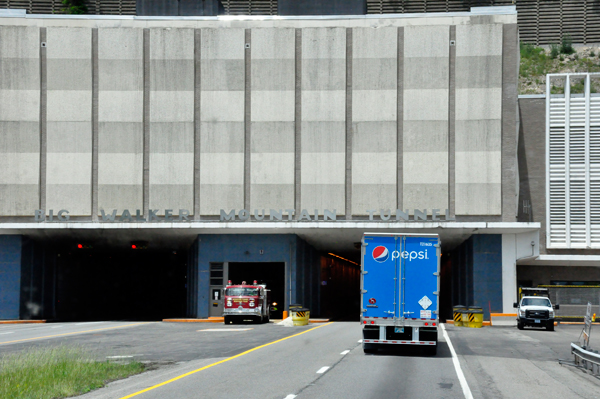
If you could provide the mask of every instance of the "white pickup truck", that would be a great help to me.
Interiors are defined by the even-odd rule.
[[[519,303],[514,303],[514,307],[517,308],[517,326],[521,331],[525,326],[544,327],[549,331],[554,331],[554,327],[555,309],[559,310],[559,305],[552,306],[550,299],[546,297],[534,296],[523,296]]]

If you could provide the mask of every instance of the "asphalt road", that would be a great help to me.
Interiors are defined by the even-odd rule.
[[[83,395],[82,399],[143,398],[311,398],[464,398],[471,394],[476,398],[493,398],[536,397],[551,398],[600,397],[600,381],[575,368],[558,364],[558,359],[572,360],[569,350],[569,342],[577,340],[582,326],[558,326],[555,332],[509,328],[495,328],[471,329],[446,326],[448,335],[458,358],[454,359],[441,331],[438,353],[435,357],[426,356],[417,348],[394,348],[365,356],[360,345],[361,326],[354,322],[288,328],[272,324],[262,325],[233,325],[194,323],[108,323],[82,324],[73,323],[11,326],[0,325],[0,354],[32,347],[54,345],[79,345],[93,351],[99,359],[137,359],[152,364],[152,371],[111,383],[105,388]],[[458,374],[465,374],[465,384],[461,384]]]

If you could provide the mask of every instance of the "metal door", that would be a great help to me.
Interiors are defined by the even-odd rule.
[[[210,267],[209,274],[210,272],[209,294],[210,294],[209,301],[209,317],[220,317],[223,313],[223,295],[224,263],[210,263]]]
[[[408,319],[414,318],[419,319],[435,319],[438,311],[438,293],[439,255],[440,251],[438,237],[404,236],[402,240],[400,252],[400,277],[401,287],[400,291],[401,317]]]

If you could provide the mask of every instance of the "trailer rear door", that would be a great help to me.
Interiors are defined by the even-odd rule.
[[[439,254],[438,237],[403,236],[400,246],[400,291],[399,299],[401,313],[395,317],[426,319],[436,319],[438,308],[438,292]]]
[[[398,311],[398,302],[394,299],[397,299],[399,294],[399,286],[395,283],[398,275],[399,263],[398,259],[393,259],[392,254],[397,251],[401,237],[395,236],[380,236],[374,235],[372,236],[364,235],[363,257],[362,294],[362,309],[367,310],[363,313],[363,317],[387,317],[392,318]]]

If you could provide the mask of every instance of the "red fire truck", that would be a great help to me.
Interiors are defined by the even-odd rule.
[[[249,286],[244,280],[241,285],[232,285],[231,279],[225,288],[224,299],[224,309],[223,313],[224,317],[224,323],[229,324],[235,321],[241,322],[245,320],[250,320],[263,323],[269,321],[270,304],[269,303],[269,294],[270,290],[266,289],[266,284],[257,284],[256,280]]]

